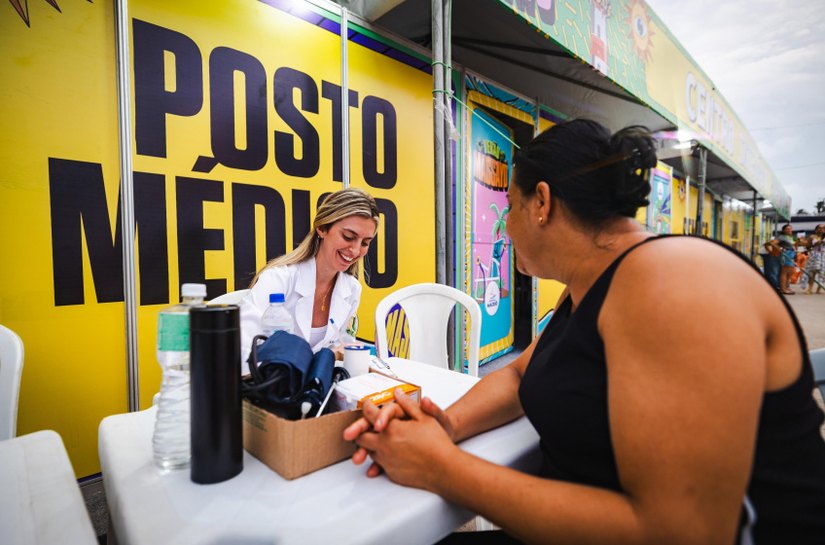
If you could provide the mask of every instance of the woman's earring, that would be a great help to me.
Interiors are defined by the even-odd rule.
[[[539,217],[539,224],[542,225],[543,223],[543,217]]]

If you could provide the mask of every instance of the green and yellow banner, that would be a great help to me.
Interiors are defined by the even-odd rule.
[[[760,154],[754,141],[735,113],[710,80],[682,47],[644,0],[498,0],[506,7],[575,56],[586,62],[670,121],[686,134],[686,139],[696,139],[724,160],[785,216],[790,214],[790,198]]]

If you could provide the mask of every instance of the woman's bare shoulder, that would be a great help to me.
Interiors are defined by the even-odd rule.
[[[682,279],[687,276],[694,279],[710,278],[740,282],[744,278],[759,279],[760,273],[742,256],[738,255],[732,250],[712,241],[694,237],[665,237],[644,244],[631,252],[620,266],[618,272],[622,270],[646,277],[661,277],[665,273],[672,276],[674,281]]]
[[[753,303],[754,309],[767,310],[765,302],[779,303],[779,299],[759,271],[740,256],[716,243],[708,240],[690,237],[666,237],[643,245],[632,251],[618,267],[608,296],[621,307],[627,305],[658,307],[660,311],[665,309],[694,308],[699,306],[709,313],[717,312],[733,305],[745,312]],[[768,304],[767,308],[775,308],[775,304]]]

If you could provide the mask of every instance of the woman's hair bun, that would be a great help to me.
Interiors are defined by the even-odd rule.
[[[654,140],[646,128],[639,126],[626,127],[613,135],[602,125],[589,119],[577,119],[560,123],[545,131],[521,148],[514,158],[515,174],[514,181],[524,195],[532,195],[540,180],[548,184],[554,197],[564,202],[567,209],[584,224],[598,229],[607,221],[620,216],[635,218],[638,208],[648,205],[647,197],[650,191],[649,169],[657,164]]]
[[[640,207],[648,205],[649,201],[647,197],[651,189],[649,177],[651,168],[655,167],[658,162],[655,143],[647,128],[640,126],[629,126],[613,134],[607,143],[607,154],[617,159],[616,167],[613,171],[615,182],[611,186],[611,199],[613,208],[621,215],[633,217]]]

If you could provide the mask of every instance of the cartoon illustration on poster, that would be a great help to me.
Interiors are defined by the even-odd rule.
[[[611,13],[611,5],[609,0],[592,0],[591,37],[592,66],[605,75],[608,75],[608,31],[607,20]]]
[[[472,235],[471,252],[471,294],[482,308],[482,323],[480,361],[483,362],[510,349],[512,342],[512,323],[513,303],[511,281],[511,243],[505,232],[506,218],[509,211],[506,194],[508,186],[512,161],[512,145],[505,137],[511,130],[477,107],[473,112],[471,126],[471,180],[472,202],[470,210]]]
[[[661,234],[663,233],[668,234],[672,232],[671,221],[671,196],[672,168],[660,162],[652,171],[651,182],[651,221],[650,225],[654,233]]]

